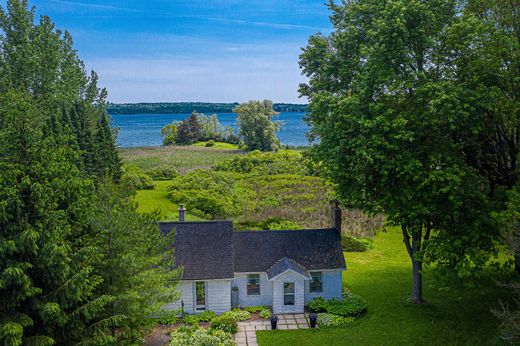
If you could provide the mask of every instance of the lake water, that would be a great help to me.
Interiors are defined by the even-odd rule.
[[[117,144],[122,147],[151,146],[158,146],[162,144],[162,138],[160,131],[164,126],[174,121],[181,121],[191,114],[116,114],[111,116],[111,126],[119,129]],[[303,118],[306,113],[287,112],[282,112],[277,119],[282,121],[283,125],[281,129],[277,134],[283,144],[297,146],[302,146],[309,145],[305,134],[309,129]],[[236,115],[233,113],[217,113],[217,117],[223,126],[231,126],[236,129]]]

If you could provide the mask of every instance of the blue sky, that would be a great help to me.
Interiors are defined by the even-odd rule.
[[[305,99],[298,98],[297,88],[299,83],[305,80],[301,75],[298,65],[298,55],[310,35],[317,32],[329,33],[331,26],[328,19],[329,12],[322,0],[185,0],[30,0],[31,4],[36,6],[38,14],[48,14],[59,28],[70,30],[80,55],[88,68],[96,70],[100,76],[101,85],[108,88],[110,102],[197,101],[226,102],[268,98],[278,102],[291,102],[304,103]],[[0,4],[4,7],[6,0],[0,0]]]

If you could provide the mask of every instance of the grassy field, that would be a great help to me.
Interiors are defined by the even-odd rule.
[[[215,164],[222,161],[244,153],[244,152],[236,149],[210,148],[202,146],[170,146],[166,147],[143,147],[123,148],[119,149],[119,154],[124,163],[130,163],[140,167],[145,171],[157,167],[174,167],[179,173],[184,173],[199,169],[210,168]]]
[[[321,345],[490,345],[497,344],[497,321],[490,312],[490,308],[497,305],[498,299],[507,297],[506,292],[498,289],[491,278],[483,279],[481,283],[483,287],[476,289],[439,290],[431,287],[427,284],[431,277],[430,273],[426,272],[424,293],[427,303],[419,306],[409,304],[408,299],[411,286],[411,267],[399,230],[389,229],[387,233],[379,233],[375,239],[373,249],[365,253],[345,253],[348,270],[344,275],[344,284],[354,292],[363,296],[369,301],[369,312],[348,327],[311,330],[285,331],[257,331],[258,342],[260,346],[275,345]]]
[[[138,210],[144,213],[151,212],[158,209],[160,212],[159,219],[162,221],[178,221],[178,210],[179,206],[173,203],[168,199],[167,194],[168,193],[167,189],[171,181],[155,181],[155,189],[151,190],[138,190],[134,199],[138,204],[139,206]],[[186,213],[186,221],[198,221],[202,219],[188,213]]]

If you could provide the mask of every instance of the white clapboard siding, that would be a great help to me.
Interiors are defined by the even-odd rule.
[[[304,303],[305,281],[303,276],[293,273],[295,272],[287,271],[279,276],[274,280],[273,291],[273,314],[288,313],[302,313],[304,310]],[[284,282],[294,282],[295,286],[295,304],[290,306],[284,306],[284,293],[283,286]]]
[[[231,310],[231,280],[211,280],[206,282],[207,308],[208,309],[213,311],[217,314],[221,314],[227,311]]]
[[[268,281],[266,273],[257,273],[260,274],[260,295],[247,295],[247,274],[240,274],[236,273],[235,278],[232,283],[232,287],[238,287],[239,291],[239,304],[241,307],[250,306],[259,306],[261,305],[272,306],[273,296],[273,281]]]
[[[333,298],[340,299],[342,298],[342,270],[338,270],[336,271],[322,271],[322,278],[323,281],[322,286],[322,292],[315,292],[311,293],[309,290],[309,280],[305,284],[305,304],[307,304],[312,300],[317,297],[322,297],[328,300]]]
[[[189,281],[182,281],[178,283],[177,289],[180,293],[180,298],[176,301],[166,305],[164,309],[171,310],[179,310],[180,312],[181,306],[181,302],[184,301],[184,312],[191,314],[194,312],[194,307],[193,302],[194,304],[193,289],[193,282]]]

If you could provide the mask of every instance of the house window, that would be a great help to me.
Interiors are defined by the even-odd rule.
[[[247,277],[247,295],[260,295],[260,275],[258,274],[249,274]]]
[[[200,281],[195,283],[195,291],[196,309],[197,311],[201,311],[205,310],[206,306],[206,287],[205,282]]]
[[[295,291],[294,282],[288,282],[284,283],[284,305],[295,305]]]
[[[313,293],[322,292],[323,289],[322,272],[311,272],[310,275],[311,275],[311,279],[309,283],[309,292]]]

